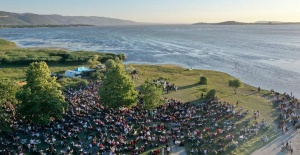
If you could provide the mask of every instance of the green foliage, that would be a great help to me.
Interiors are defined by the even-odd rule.
[[[13,104],[17,103],[17,101],[15,97],[16,94],[19,87],[18,86],[15,82],[15,81],[8,79],[0,79],[0,107],[3,104],[9,103],[7,104]]]
[[[10,132],[11,130],[9,126],[9,122],[6,121],[8,120],[7,118],[16,116],[15,115],[14,104],[18,103],[15,97],[17,91],[19,87],[18,86],[14,81],[7,79],[0,79],[0,108],[2,105],[6,106],[11,107],[12,111],[12,115],[0,115],[0,131],[3,131]],[[0,113],[3,113],[3,109],[1,108],[0,111]]]
[[[90,77],[92,80],[101,80],[103,78],[104,74],[99,71],[95,71],[97,72],[93,72]]]
[[[62,90],[64,90],[68,88],[75,88],[86,87],[88,85],[88,81],[86,79],[76,78],[61,78],[63,79],[59,79],[58,81],[61,85],[62,86]]]
[[[207,77],[205,76],[201,76],[200,79],[200,84],[207,84]]]
[[[216,90],[214,89],[212,89],[207,93],[206,98],[211,99],[215,98],[216,94]]]
[[[114,60],[110,59],[108,59],[105,64],[106,69],[108,70],[112,68],[116,67],[116,62]]]
[[[88,60],[86,64],[90,66],[90,68],[94,68],[99,64],[101,63],[97,60],[99,60],[99,55],[93,55],[93,57]]]
[[[31,63],[26,73],[26,78],[27,84],[22,87],[24,88],[17,93],[17,98],[21,103],[19,110],[19,113],[27,119],[37,124],[46,124],[50,122],[50,118],[61,118],[64,112],[64,108],[67,106],[61,91],[60,90],[60,84],[56,83],[56,78],[50,76],[50,70],[45,62],[35,62]]]
[[[150,82],[148,79],[141,85],[140,90],[141,88],[141,93],[143,101],[143,107],[146,109],[152,109],[156,108],[159,104],[161,100],[162,96],[162,88],[157,87],[154,83]]]
[[[3,64],[24,65],[28,65],[33,62],[38,61],[44,61],[49,64],[75,64],[73,63],[80,64],[87,63],[87,62],[90,58],[92,61],[95,57],[99,57],[97,61],[104,63],[109,59],[114,59],[119,58],[119,56],[114,54],[108,53],[91,52],[85,51],[79,51],[69,52],[64,50],[44,49],[24,49],[20,48],[10,49],[0,48],[0,63]],[[95,60],[91,63],[94,64]]]
[[[236,91],[238,87],[239,88],[242,87],[243,83],[238,79],[232,79],[228,81],[228,86],[233,88],[236,95]]]
[[[115,66],[110,68],[107,72],[105,77],[104,78],[103,83],[99,90],[99,94],[101,98],[102,103],[106,106],[113,108],[117,108],[122,106],[129,107],[135,105],[137,102],[137,93],[134,89],[133,81],[126,74],[123,64],[118,64]]]

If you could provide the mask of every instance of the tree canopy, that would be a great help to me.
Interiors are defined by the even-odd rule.
[[[242,86],[242,82],[238,79],[232,79],[228,81],[228,86],[233,88],[236,95],[236,90]]]
[[[62,94],[60,90],[60,84],[56,83],[56,78],[50,76],[50,70],[45,62],[34,62],[29,65],[29,67],[26,72],[26,78],[27,84],[22,87],[24,88],[17,93],[17,98],[21,103],[19,111],[22,116],[26,116],[24,117],[34,123],[41,124],[47,124],[51,118],[58,118],[62,117],[66,103]]]
[[[114,60],[110,59],[108,59],[105,64],[106,70],[108,70],[112,68],[116,67],[116,62]]]
[[[146,109],[152,109],[156,108],[159,104],[161,100],[162,94],[162,88],[157,87],[156,85],[148,80],[146,80],[141,86],[141,94],[143,101],[143,107]]]
[[[12,104],[17,103],[17,101],[15,97],[16,93],[18,89],[18,85],[13,81],[8,79],[0,79],[0,105],[8,103],[8,104]]]
[[[14,106],[17,102],[16,98],[15,97],[17,91],[19,87],[18,86],[14,81],[7,79],[0,79],[0,107],[4,106],[5,107],[10,107],[10,108],[12,111],[12,115],[1,115],[0,120],[0,131],[10,131],[9,123],[5,120],[9,120],[7,118],[11,117],[15,117],[16,112],[15,111],[15,106]],[[0,113],[4,112],[2,110],[4,109],[0,108]]]
[[[99,94],[101,98],[102,103],[106,106],[113,108],[117,108],[122,106],[129,107],[135,105],[137,102],[137,93],[134,89],[133,81],[132,81],[126,73],[123,64],[117,64],[111,68],[107,70],[106,76],[104,78],[102,85],[99,90]]]

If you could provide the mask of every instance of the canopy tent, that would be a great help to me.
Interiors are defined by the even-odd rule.
[[[85,72],[94,71],[94,69],[90,69],[84,66],[83,67],[79,67],[74,70],[74,71],[81,72]]]

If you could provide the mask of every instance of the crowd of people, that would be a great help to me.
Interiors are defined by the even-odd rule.
[[[122,107],[118,109],[112,109],[101,105],[101,100],[98,94],[98,89],[101,85],[101,81],[91,81],[87,87],[75,89],[67,89],[64,93],[65,98],[69,103],[63,118],[59,120],[53,120],[48,125],[42,126],[33,124],[21,119],[17,121],[10,117],[12,134],[1,134],[0,143],[0,154],[58,154],[128,154],[137,155],[149,150],[152,155],[161,153],[161,147],[165,148],[167,152],[170,152],[170,144],[187,147],[190,154],[221,154],[231,148],[237,148],[239,144],[244,142],[258,134],[259,130],[266,129],[268,125],[266,121],[258,121],[260,114],[259,110],[254,111],[253,116],[249,116],[241,122],[241,119],[249,115],[249,111],[236,105],[216,99],[197,104],[184,103],[175,99],[165,99],[165,103],[152,110],[143,109],[140,104],[132,108]],[[299,107],[299,102],[289,99],[289,106],[286,105],[286,99],[288,99],[288,95],[282,98],[278,97],[276,102],[280,103],[280,109],[282,112],[281,117],[284,122],[289,118],[295,123],[296,118],[291,107]],[[7,113],[11,112],[10,107],[3,105],[2,107]],[[263,141],[268,141],[267,136]]]

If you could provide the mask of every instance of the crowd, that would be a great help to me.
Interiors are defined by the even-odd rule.
[[[69,105],[62,120],[54,120],[46,126],[41,126],[35,125],[23,120],[15,120],[11,118],[11,129],[13,129],[13,134],[1,134],[0,143],[0,154],[63,154],[126,154],[137,155],[149,150],[152,155],[161,153],[160,147],[165,147],[167,151],[170,151],[169,143],[180,146],[187,146],[189,154],[221,154],[227,149],[239,147],[239,144],[244,142],[258,134],[259,130],[267,128],[267,122],[263,120],[259,122],[257,119],[261,115],[259,110],[254,111],[253,116],[248,117],[241,122],[240,120],[249,114],[250,111],[227,102],[221,102],[216,99],[197,104],[184,103],[175,99],[166,99],[164,104],[159,106],[153,110],[147,110],[142,108],[139,104],[131,108],[121,107],[118,109],[112,109],[102,106],[100,97],[98,95],[98,89],[101,85],[101,82],[90,82],[86,88],[72,89],[68,89],[63,93]],[[282,113],[281,117],[285,122],[288,117],[295,121],[296,119],[293,113],[284,102],[288,96],[278,99]],[[291,108],[300,104],[291,99],[289,103]],[[11,112],[10,107],[3,105],[3,109],[8,113]],[[263,140],[268,141],[267,136]]]

